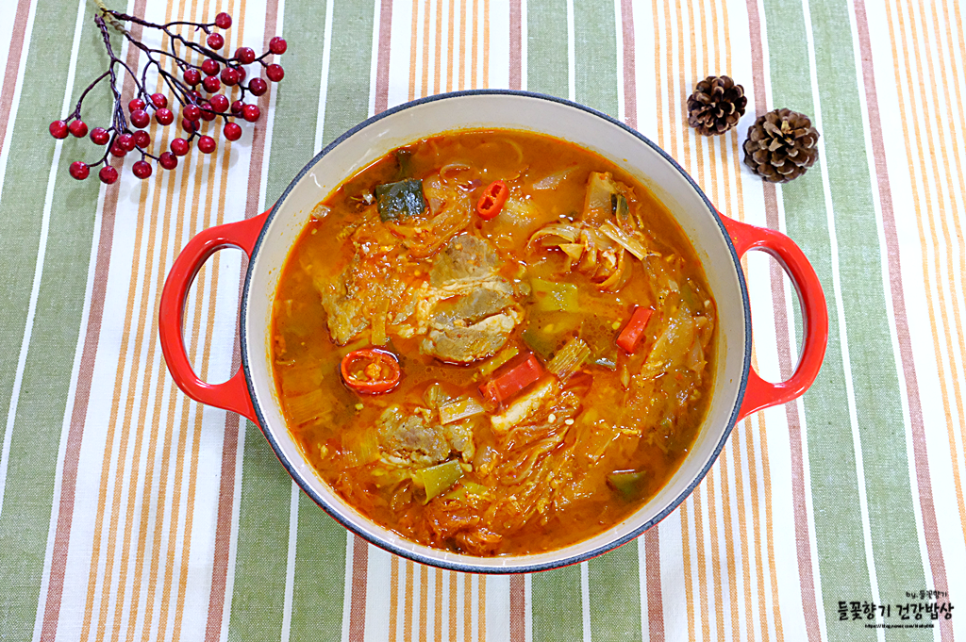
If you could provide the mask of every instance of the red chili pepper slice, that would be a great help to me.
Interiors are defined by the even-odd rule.
[[[480,390],[485,400],[493,405],[498,406],[511,397],[539,379],[545,370],[535,355],[531,354],[525,360],[498,376],[480,386]]]
[[[387,392],[391,390],[400,382],[401,372],[399,364],[395,355],[387,351],[376,349],[368,348],[347,353],[341,363],[341,371],[342,377],[347,386],[357,392],[368,394],[373,394]]]
[[[497,216],[502,209],[509,195],[509,190],[503,180],[497,180],[486,187],[477,204],[477,214],[486,221]]]
[[[619,335],[616,341],[617,345],[629,353],[633,353],[644,333],[645,328],[652,314],[652,309],[644,308],[639,306],[634,311],[629,321]]]

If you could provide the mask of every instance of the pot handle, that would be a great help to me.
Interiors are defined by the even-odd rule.
[[[218,250],[228,247],[235,247],[245,252],[250,259],[256,242],[271,210],[253,218],[205,229],[191,239],[175,260],[165,283],[160,299],[159,322],[160,343],[167,366],[176,384],[186,395],[199,402],[238,413],[259,424],[246,384],[244,373],[241,368],[226,382],[219,384],[210,384],[201,380],[193,370],[187,355],[182,331],[185,303],[189,288],[204,262]]]
[[[822,364],[828,339],[828,320],[826,303],[820,280],[802,251],[789,237],[776,231],[735,221],[719,213],[739,258],[749,250],[759,248],[775,258],[790,278],[798,294],[804,322],[804,344],[797,367],[789,379],[780,383],[771,383],[763,380],[752,368],[749,373],[744,396],[739,412],[739,419],[765,408],[786,403],[802,395],[814,383]]]

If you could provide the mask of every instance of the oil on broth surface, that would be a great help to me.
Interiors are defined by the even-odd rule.
[[[559,140],[520,131],[465,131],[438,136],[400,148],[354,176],[318,206],[288,257],[273,305],[274,374],[288,427],[317,473],[347,501],[376,522],[417,543],[478,556],[534,553],[559,548],[590,537],[626,518],[662,488],[690,448],[705,413],[714,370],[715,305],[697,257],[671,216],[646,188],[602,157]],[[481,218],[476,206],[485,189],[501,191],[500,180],[509,194],[494,219]]]

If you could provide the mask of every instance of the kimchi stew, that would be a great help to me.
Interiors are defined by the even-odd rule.
[[[411,541],[473,556],[518,555],[552,550],[592,537],[628,517],[666,484],[692,445],[707,408],[714,375],[716,307],[696,254],[668,211],[644,185],[601,156],[561,140],[525,132],[490,130],[453,132],[402,146],[350,178],[316,207],[288,257],[275,295],[272,324],[274,375],[288,429],[319,476],[360,513]]]

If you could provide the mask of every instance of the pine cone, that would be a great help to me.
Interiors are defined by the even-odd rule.
[[[742,85],[738,85],[728,76],[709,76],[705,79],[698,82],[693,93],[688,99],[689,125],[693,127],[700,133],[707,136],[722,134],[733,128],[745,112],[747,101]]]
[[[744,162],[765,181],[776,183],[785,183],[798,177],[814,164],[818,156],[817,144],[820,134],[812,125],[810,119],[806,116],[788,109],[781,109],[772,111],[758,118],[749,129],[743,148],[745,153]]]

